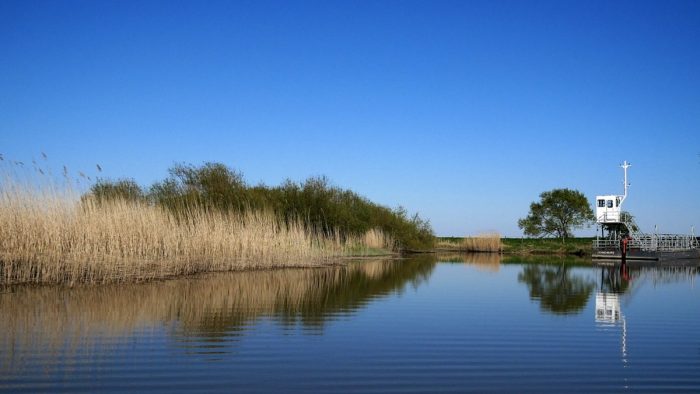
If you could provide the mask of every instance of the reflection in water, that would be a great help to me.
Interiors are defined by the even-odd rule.
[[[629,290],[630,278],[629,268],[626,264],[622,264],[619,268],[614,266],[601,268],[600,290],[596,293],[595,316],[596,325],[603,330],[615,329],[621,323],[620,344],[621,360],[623,365],[627,365],[628,361],[627,354],[627,325],[625,317],[621,312],[620,295]]]
[[[571,267],[575,266],[580,267],[590,267],[592,261],[588,258],[567,255],[563,256],[557,255],[532,255],[528,256],[504,255],[502,258],[502,264],[537,264],[560,265],[566,265]]]
[[[219,337],[236,335],[261,318],[270,318],[285,326],[301,325],[306,330],[321,330],[325,321],[339,314],[353,313],[375,298],[402,291],[408,283],[416,287],[429,278],[435,265],[434,259],[429,258],[404,261],[366,261],[341,267],[310,269],[291,269],[211,274],[197,277],[143,284],[69,288],[57,287],[19,287],[0,295],[0,331],[3,335],[0,339],[0,365],[17,362],[15,355],[52,352],[58,356],[60,352],[89,351],[100,338],[123,337],[138,331],[158,330],[164,327],[178,338],[195,338],[207,342],[217,342]]]
[[[595,287],[595,282],[585,276],[573,274],[569,266],[565,264],[555,266],[528,264],[523,267],[523,271],[518,276],[518,281],[527,285],[531,299],[540,301],[541,309],[557,314],[570,314],[580,311],[585,307],[592,292]]]
[[[623,295],[629,299],[643,283],[649,282],[654,286],[662,284],[689,282],[693,285],[700,271],[700,267],[696,265],[643,266],[630,267],[630,264],[619,264],[615,265],[605,266],[600,267],[600,288],[598,294],[609,296],[618,295],[620,299]]]
[[[501,255],[497,253],[442,253],[437,255],[438,262],[443,263],[463,263],[482,271],[493,272],[498,272],[501,264]]]
[[[623,365],[627,365],[628,360],[627,355],[627,325],[625,317],[621,312],[620,295],[624,293],[629,289],[630,277],[629,268],[626,264],[622,264],[619,268],[615,267],[605,267],[601,268],[601,277],[600,290],[596,293],[595,316],[595,320],[598,327],[604,330],[616,328],[618,324],[621,324],[621,339],[620,344],[621,350],[621,360]]]
[[[621,360],[624,366],[628,364],[627,321],[620,304],[622,300],[629,302],[640,285],[646,281],[651,281],[655,285],[663,283],[676,283],[689,281],[692,285],[700,272],[698,266],[686,265],[654,267],[655,266],[630,268],[628,264],[624,264],[601,267],[600,288],[596,295],[595,321],[598,328],[605,330],[620,328],[620,336]]]
[[[615,293],[604,293],[598,292],[596,295],[596,311],[595,316],[596,322],[603,323],[617,323],[621,317],[621,312],[619,295]]]
[[[596,286],[595,281],[588,276],[572,273],[570,264],[566,263],[556,264],[544,264],[528,263],[523,265],[522,271],[518,276],[518,281],[527,285],[531,299],[539,301],[543,310],[557,314],[568,314],[582,311]],[[655,285],[688,281],[694,284],[695,279],[698,275],[700,267],[696,265],[662,266],[641,266],[630,268],[628,264],[600,267],[600,287],[596,294],[596,321],[611,323],[618,322],[621,318],[620,302],[622,293],[630,297],[643,282],[650,282]]]
[[[595,287],[595,281],[585,276],[573,274],[570,267],[581,266],[590,267],[590,260],[572,256],[505,256],[495,253],[461,253],[459,254],[441,254],[437,256],[439,262],[456,263],[464,263],[481,271],[498,272],[503,264],[517,264],[523,266],[523,270],[518,276],[518,282],[527,284],[531,299],[540,301],[543,310],[557,314],[569,314],[581,311],[585,307],[592,292]]]
[[[621,312],[620,301],[620,295],[628,291],[631,283],[630,270],[628,264],[623,264],[618,267],[614,266],[606,267],[601,267],[600,284],[600,288],[596,295],[596,304],[595,319],[597,323],[606,324],[615,324],[624,318]]]
[[[498,272],[494,272],[495,255],[439,257],[453,264],[436,264],[434,255],[415,260],[362,262],[345,267],[213,274],[191,278],[145,284],[78,288],[21,287],[0,295],[0,392],[83,391],[145,391],[302,392],[433,392],[462,390],[561,392],[573,389],[584,392],[616,392],[628,387],[636,391],[700,391],[699,299],[697,289],[676,282],[697,280],[698,268],[641,269],[570,264],[502,261]],[[565,318],[552,318],[552,314],[573,313],[582,309],[590,311]]]
[[[623,264],[618,267],[617,266],[601,267],[601,278],[600,291],[608,293],[624,293],[629,290],[629,286],[632,280],[629,267],[627,264]]]

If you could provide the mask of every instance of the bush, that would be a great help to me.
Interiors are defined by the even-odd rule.
[[[298,184],[289,180],[274,188],[263,185],[248,186],[241,173],[231,169],[220,163],[206,163],[199,167],[181,164],[173,166],[169,171],[169,177],[152,185],[147,195],[132,180],[115,182],[101,181],[94,185],[90,192],[99,198],[117,198],[145,200],[172,210],[181,215],[200,209],[240,213],[250,210],[271,210],[288,222],[302,221],[307,229],[342,238],[360,236],[374,229],[380,229],[396,240],[400,249],[425,249],[433,247],[434,237],[429,221],[422,219],[417,214],[410,216],[404,208],[391,209],[372,202],[352,191],[333,186],[326,177],[312,177]]]
[[[127,201],[143,201],[147,198],[140,186],[132,179],[121,179],[113,181],[99,179],[91,188],[90,192],[94,197],[96,202],[101,203],[105,200],[121,199]]]

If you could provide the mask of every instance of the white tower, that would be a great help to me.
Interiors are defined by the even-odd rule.
[[[596,219],[597,223],[620,223],[621,221],[622,204],[627,197],[629,184],[626,170],[632,165],[625,160],[621,166],[624,173],[624,178],[623,183],[624,191],[624,195],[608,195],[596,196]]]

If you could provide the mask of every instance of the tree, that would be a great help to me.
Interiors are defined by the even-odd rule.
[[[581,228],[593,221],[595,217],[587,199],[582,193],[576,190],[564,189],[555,189],[540,194],[540,202],[533,202],[530,206],[530,211],[527,217],[519,220],[518,225],[526,235],[539,237],[555,235],[563,240],[571,236],[572,229]]]

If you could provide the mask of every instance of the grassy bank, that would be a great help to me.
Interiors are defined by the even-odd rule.
[[[583,238],[568,238],[563,243],[561,239],[547,238],[502,238],[503,248],[503,253],[507,254],[530,255],[545,254],[568,255],[589,256],[591,252],[593,238],[581,237]]]
[[[587,256],[591,254],[591,247],[593,238],[570,238],[565,240],[549,238],[501,238],[496,234],[491,234],[473,237],[438,237],[436,240],[436,251],[443,251],[468,252],[499,252],[504,254],[523,255],[566,255]]]

